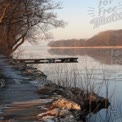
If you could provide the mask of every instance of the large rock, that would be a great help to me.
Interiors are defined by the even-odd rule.
[[[76,118],[72,115],[72,113],[66,109],[62,109],[57,108],[50,110],[44,113],[39,114],[37,117],[39,120],[46,122],[78,122],[74,119]]]
[[[45,112],[40,114],[37,116],[38,120],[46,122],[50,122],[48,121],[53,122],[53,121],[56,122],[60,122],[58,121],[63,122],[67,122],[65,121],[70,122],[77,122],[75,119],[75,118],[71,111],[73,110],[75,111],[79,111],[79,113],[81,109],[79,105],[70,100],[63,98],[61,98],[57,100],[55,102],[55,99],[53,103],[52,101],[52,105],[51,103],[49,109]]]
[[[37,116],[39,119],[45,118],[49,118],[47,117],[52,116],[51,118],[54,118],[58,116],[63,116],[67,114],[68,112],[69,111],[65,111],[58,108],[54,108],[56,109],[49,110],[46,112],[42,113]]]
[[[107,109],[110,104],[108,99],[106,99],[97,95],[98,94],[93,93],[89,93],[85,91],[78,88],[67,88],[57,85],[53,83],[49,83],[51,84],[47,84],[42,87],[40,87],[39,92],[40,94],[44,95],[48,95],[48,97],[54,98],[56,101],[53,103],[52,104],[51,108],[58,108],[63,109],[72,110],[74,109],[75,111],[80,110],[80,115],[79,113],[78,118],[80,118],[80,120],[84,120],[85,122],[85,117],[90,113],[95,113],[101,110],[102,109]]]
[[[51,108],[57,108],[71,110],[81,110],[80,106],[77,104],[71,101],[64,98],[62,98],[56,101],[52,104]]]

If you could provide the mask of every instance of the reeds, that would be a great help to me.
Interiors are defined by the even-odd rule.
[[[89,68],[87,67],[85,67],[80,70],[78,70],[77,66],[73,64],[73,65],[64,64],[62,65],[56,65],[56,66],[52,68],[53,82],[64,87],[73,88],[71,87],[83,89],[86,94],[91,94],[95,93],[98,95],[106,98],[109,99],[110,102],[111,104],[109,108],[107,109],[102,110],[105,115],[106,116],[102,117],[104,115],[99,112],[95,115],[94,115],[91,113],[89,117],[88,122],[113,122],[116,120],[115,116],[117,116],[121,117],[122,115],[122,107],[120,103],[116,102],[114,104],[112,103],[111,102],[114,98],[115,88],[111,89],[113,90],[110,89],[111,83],[111,74],[106,72],[102,69],[99,70],[99,73],[95,71],[94,68],[89,70]],[[91,110],[91,108],[89,108],[89,113]],[[107,104],[106,103],[106,108],[107,108]],[[95,119],[90,119],[90,118],[94,118]],[[116,121],[119,122],[119,121],[120,120]],[[98,75],[96,74],[98,73]],[[113,106],[115,107],[112,107]],[[116,112],[116,115],[115,114]]]

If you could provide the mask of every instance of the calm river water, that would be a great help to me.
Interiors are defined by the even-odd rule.
[[[90,115],[92,116],[90,120],[87,121],[94,122],[122,122],[122,105],[121,107],[122,99],[122,95],[121,97],[122,91],[122,49],[78,49],[48,49],[47,46],[32,46],[34,47],[29,46],[25,48],[25,46],[23,46],[23,47],[19,49],[17,53],[16,52],[15,57],[20,58],[44,58],[65,57],[78,57],[78,63],[74,64],[45,64],[33,65],[43,72],[48,75],[48,79],[49,79],[56,82],[61,81],[67,82],[68,80],[72,82],[70,83],[66,83],[66,85],[75,85],[78,87],[83,87],[83,88],[87,87],[91,90],[95,86],[94,90],[100,95],[104,97],[108,97],[110,99],[111,105],[108,110],[102,110],[98,113],[95,115]],[[90,81],[91,85],[87,85],[85,84],[89,84]]]

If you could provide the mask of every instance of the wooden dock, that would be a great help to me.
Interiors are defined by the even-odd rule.
[[[18,61],[22,63],[31,64],[38,64],[51,63],[77,63],[78,62],[78,58],[76,57],[70,57],[66,58],[52,58],[38,59],[14,59],[14,61]]]

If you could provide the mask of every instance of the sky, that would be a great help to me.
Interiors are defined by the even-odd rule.
[[[122,5],[121,0],[59,0],[61,3],[62,9],[56,11],[59,18],[67,22],[67,26],[66,24],[65,28],[60,28],[52,29],[51,31],[55,40],[68,39],[81,39],[79,38],[85,39],[89,38],[98,33],[102,31],[110,30],[121,29],[122,21],[122,8],[121,10]],[[105,24],[99,25],[98,27],[94,28],[94,26],[96,23],[95,21],[91,21],[97,18],[97,21],[98,23],[101,16],[104,22],[106,19],[107,23]],[[114,21],[108,20],[107,22],[107,19],[111,16],[116,16],[114,15],[118,15]],[[101,12],[101,14],[98,13]],[[92,15],[93,13],[94,15],[94,16]],[[58,2],[55,0],[54,1]],[[92,22],[92,24],[90,23]]]

